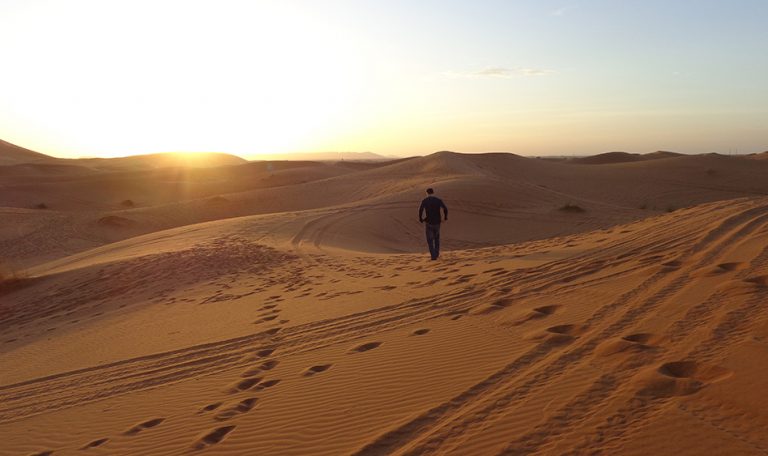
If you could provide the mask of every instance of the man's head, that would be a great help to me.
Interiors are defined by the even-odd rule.
[[[432,195],[434,192],[435,191],[431,188],[427,188],[426,191],[427,194]]]

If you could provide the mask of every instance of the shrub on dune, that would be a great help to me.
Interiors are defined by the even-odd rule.
[[[585,212],[585,209],[577,205],[569,203],[566,203],[566,204],[559,208],[558,210],[565,212],[578,213]]]

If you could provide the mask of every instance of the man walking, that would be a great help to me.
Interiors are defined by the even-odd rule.
[[[447,221],[448,211],[446,206],[441,199],[433,196],[434,190],[429,187],[425,192],[429,195],[422,200],[419,210],[419,219],[420,223],[426,222],[426,238],[432,260],[436,260],[439,256],[440,240],[440,232],[441,216],[440,209],[442,208],[444,212],[444,220]],[[426,212],[426,218],[422,215]]]

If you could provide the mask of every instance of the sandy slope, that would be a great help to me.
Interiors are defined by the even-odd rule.
[[[414,223],[414,208],[426,186],[435,186],[461,216],[454,219],[451,248],[468,248],[505,244],[593,230],[640,219],[658,213],[707,202],[768,193],[768,162],[716,155],[667,157],[639,162],[581,166],[524,158],[509,154],[464,155],[445,152],[423,157],[371,165],[267,162],[203,169],[178,168],[86,173],[72,171],[32,175],[0,166],[0,206],[12,207],[14,224],[31,228],[0,238],[0,251],[19,268],[93,247],[143,234],[201,222],[249,215],[307,211],[305,224],[316,218],[314,211],[331,211],[339,217],[327,216],[325,224],[333,221],[334,240],[325,235],[325,242],[345,246],[354,240],[352,248],[371,252],[388,253],[420,251],[421,235]],[[570,202],[587,210],[583,214],[564,213],[557,210]],[[47,208],[24,212],[16,209],[32,209],[42,202]],[[359,215],[367,210],[371,216]]]
[[[20,164],[21,163],[31,163],[50,162],[55,161],[55,159],[46,155],[26,149],[4,141],[0,140],[0,166]]]
[[[28,278],[20,288],[0,291],[0,454],[341,454],[765,454],[768,450],[766,401],[768,344],[768,197],[739,195],[762,191],[761,169],[722,157],[674,157],[631,163],[575,166],[507,156],[440,155],[346,172],[309,182],[226,193],[217,204],[247,206],[249,210],[216,213],[200,199],[127,210],[118,213],[156,231],[108,238],[111,227],[98,226],[69,234],[63,229],[101,213],[3,208],[2,252],[26,252]],[[445,252],[438,263],[421,254],[421,227],[415,222],[414,191],[434,182],[451,206],[451,218],[443,228]],[[83,241],[43,258],[30,233],[42,242],[58,223],[61,238]],[[644,197],[690,202],[672,213],[632,207]],[[556,210],[565,197],[589,210],[581,215]],[[209,215],[244,215],[195,223],[194,205]]]
[[[108,454],[180,454],[200,446],[215,454],[235,454],[258,448],[261,454],[387,454],[395,452],[476,454],[587,453],[598,448],[608,454],[647,454],[649,444],[657,454],[701,454],[711,449],[733,454],[760,454],[768,446],[763,396],[768,323],[761,309],[767,293],[768,199],[761,198],[706,205],[603,231],[512,246],[448,253],[436,264],[414,255],[320,254],[310,249],[285,250],[262,232],[255,219],[212,223],[125,242],[39,268],[40,282],[11,294],[16,304],[4,320],[0,428],[9,455],[48,450],[64,455],[91,444],[89,451]]]

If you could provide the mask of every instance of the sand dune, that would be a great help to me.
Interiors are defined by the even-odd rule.
[[[571,164],[587,164],[598,165],[633,162],[661,159],[666,158],[679,157],[684,155],[678,153],[666,151],[659,151],[651,153],[643,154],[621,152],[609,152],[587,157],[582,157],[570,159],[564,162]]]
[[[55,159],[46,155],[26,149],[4,141],[0,140],[0,166],[13,165],[21,163],[26,163],[49,162],[55,161]]]
[[[259,156],[259,160],[276,161],[283,161],[287,160],[294,161],[346,161],[349,163],[371,161],[385,161],[390,160],[390,158],[377,154],[369,152],[318,152],[314,153],[295,153],[273,154],[263,154]]]
[[[174,168],[57,176],[4,175],[0,166],[0,183],[6,191],[0,194],[0,206],[32,209],[42,205],[56,216],[26,213],[37,221],[33,232],[24,232],[21,246],[15,237],[0,239],[0,246],[11,260],[23,266],[58,257],[48,252],[62,250],[69,253],[130,237],[194,223],[248,215],[319,210],[337,214],[335,226],[324,233],[334,233],[332,245],[343,246],[347,240],[355,240],[353,248],[374,252],[418,252],[421,235],[414,224],[414,204],[426,186],[439,186],[442,195],[454,202],[453,207],[464,215],[455,219],[452,248],[470,248],[524,241],[598,229],[701,203],[768,193],[765,164],[742,158],[719,156],[684,156],[638,162],[579,167],[505,154],[465,155],[446,152],[384,164],[357,166],[311,162],[257,162],[234,166],[199,169]],[[381,221],[391,221],[407,233],[403,236],[388,236],[389,226]],[[586,210],[578,215],[556,210],[570,203]],[[118,217],[129,222],[116,226],[97,223],[106,217]],[[78,234],[61,240],[61,230]],[[312,221],[317,213],[298,214]],[[30,245],[39,245],[39,251],[30,255]],[[374,210],[374,218],[362,214]],[[335,218],[329,214],[326,223]]]
[[[0,140],[0,166],[25,164],[72,166],[83,167],[95,170],[106,171],[122,171],[132,169],[150,169],[172,167],[202,168],[234,165],[246,163],[241,157],[229,154],[212,152],[204,153],[160,153],[111,158],[95,158],[63,159],[53,157],[26,149],[4,141]]]
[[[119,171],[127,169],[150,169],[174,167],[197,168],[204,168],[245,164],[246,160],[230,154],[210,152],[189,154],[185,153],[162,153],[139,155],[106,159],[100,158],[86,158],[73,160],[78,164],[105,171]]]
[[[0,453],[15,454],[329,454],[765,454],[768,443],[765,403],[768,318],[763,308],[768,294],[768,199],[762,162],[723,156],[687,156],[588,166],[529,159],[508,154],[439,154],[380,165],[254,163],[205,169],[182,174],[187,191],[154,195],[176,176],[170,168],[50,176],[36,188],[18,179],[1,212],[0,251],[22,268],[19,286],[0,290]],[[432,263],[425,254],[415,207],[426,185],[433,185],[450,206],[441,259]],[[56,194],[81,201],[66,208],[32,209],[23,205]],[[584,212],[559,211],[566,202],[584,208]]]

